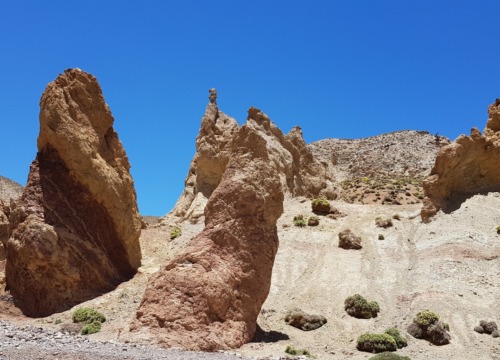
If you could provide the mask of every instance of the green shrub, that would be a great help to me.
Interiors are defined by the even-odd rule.
[[[435,313],[429,310],[423,310],[417,314],[413,320],[414,323],[419,326],[424,328],[429,326],[435,323],[439,320],[439,316]]]
[[[396,342],[393,337],[387,334],[381,334],[365,333],[358,337],[357,342],[357,349],[361,351],[377,353],[381,352],[390,351],[396,351],[397,347]]]
[[[412,360],[408,357],[404,356],[402,356],[389,352],[384,352],[382,353],[381,353],[369,358],[368,360]]]
[[[301,227],[305,227],[307,224],[307,222],[303,215],[297,215],[293,218],[293,222],[295,226]]]
[[[406,338],[402,337],[398,329],[394,327],[386,329],[384,333],[390,336],[395,340],[397,348],[401,349],[402,348],[407,346],[408,345],[407,340]]]
[[[330,205],[329,201],[323,198],[316,198],[311,201],[312,210],[313,212],[318,213],[326,213],[330,212]]]
[[[384,240],[385,238],[383,234],[379,234],[378,236],[378,240]]]
[[[308,357],[312,356],[311,355],[309,351],[305,349],[295,349],[295,348],[291,346],[287,346],[286,350],[285,348],[285,353],[292,355],[304,355]]]
[[[401,218],[399,214],[395,214],[391,217],[395,220],[400,220]]]
[[[101,329],[101,322],[99,321],[94,321],[94,322],[84,325],[80,332],[81,335],[87,335],[99,332]]]
[[[170,239],[172,240],[178,237],[182,234],[182,231],[180,227],[177,226],[173,228],[170,233]]]
[[[72,316],[73,322],[78,323],[83,322],[89,324],[94,322],[97,321],[101,323],[105,322],[106,320],[105,316],[103,314],[92,308],[80,308],[75,311]]]
[[[56,319],[54,323],[54,324],[58,325],[56,324],[61,324],[62,322],[62,320],[60,319]]]
[[[349,297],[345,299],[344,303],[346,312],[351,316],[358,318],[368,319],[376,316],[380,310],[378,303],[374,301],[369,302],[359,294],[354,295]]]
[[[496,227],[496,230],[497,234],[500,234],[500,225]]]

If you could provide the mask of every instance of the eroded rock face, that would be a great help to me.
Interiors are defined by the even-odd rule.
[[[276,164],[273,160],[277,154],[272,141],[272,123],[261,117],[254,117],[255,112],[249,111],[247,122],[238,130],[231,145],[231,156],[219,186],[214,190],[205,208],[205,229],[192,240],[183,253],[177,256],[151,278],[136,316],[131,325],[132,336],[155,342],[166,347],[177,347],[194,350],[212,351],[239,347],[253,338],[256,330],[256,320],[269,291],[273,263],[278,246],[276,222],[283,210],[283,193]]]
[[[185,183],[185,189],[175,206],[172,212],[174,216],[195,221],[203,215],[203,210],[209,197],[219,184],[233,151],[231,144],[238,132],[239,127],[236,121],[219,110],[216,101],[217,93],[215,89],[210,89],[210,101],[207,106],[196,142],[197,151],[193,159]],[[258,109],[252,107],[248,110],[250,118],[269,124],[267,132],[268,141],[273,150],[271,159],[277,168],[283,193],[293,196],[322,196],[331,199],[336,197],[333,184],[333,178],[324,165],[315,158],[303,139],[300,127],[294,127],[286,136],[270,121],[269,117]]]
[[[40,130],[37,156],[31,166],[27,185],[13,215],[15,228],[8,242],[6,271],[7,285],[16,303],[27,316],[44,316],[63,310],[113,288],[122,281],[129,279],[140,265],[141,257],[139,238],[141,225],[133,182],[129,172],[130,166],[124,150],[112,126],[114,120],[102,94],[101,89],[95,77],[78,69],[67,70],[46,87],[40,102]]]
[[[440,210],[450,212],[458,208],[463,201],[474,194],[496,191],[500,191],[500,141],[500,100],[497,99],[496,103],[489,107],[489,118],[483,135],[476,127],[471,130],[470,136],[462,135],[449,145],[442,148],[438,153],[435,164],[430,176],[424,180],[423,185],[425,195],[424,204],[421,213],[422,221],[427,221]]]
[[[173,214],[179,217],[195,220],[202,216],[204,208],[208,199],[220,182],[231,155],[231,143],[235,135],[238,131],[239,127],[236,121],[219,110],[216,101],[217,94],[215,89],[210,89],[209,102],[203,116],[199,133],[196,140],[196,153],[191,163],[189,171],[185,181],[185,188],[183,193],[174,207]]]

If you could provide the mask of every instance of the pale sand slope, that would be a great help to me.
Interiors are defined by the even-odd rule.
[[[333,203],[346,217],[334,220],[322,216],[319,227],[296,228],[292,224],[293,216],[299,214],[310,215],[310,200],[288,199],[285,204],[285,212],[278,222],[280,244],[273,272],[271,291],[259,319],[260,326],[266,331],[273,331],[274,338],[285,338],[276,342],[254,342],[234,351],[250,357],[265,356],[285,356],[284,350],[289,345],[308,350],[319,359],[367,359],[372,355],[355,349],[356,338],[365,331],[381,332],[388,327],[397,326],[409,340],[409,346],[397,353],[410,356],[413,360],[426,359],[500,359],[500,338],[477,334],[472,330],[482,318],[500,321],[500,238],[495,229],[500,223],[500,194],[494,193],[487,196],[478,195],[465,202],[460,209],[450,215],[439,213],[431,224],[421,224],[419,216],[420,205],[391,206],[375,205],[355,205],[338,202]],[[169,227],[151,228],[142,232],[141,245],[143,252],[143,264],[138,275],[111,292],[79,306],[94,306],[107,315],[108,319],[100,333],[89,336],[94,339],[120,341],[128,340],[128,325],[138,306],[149,275],[156,271],[202,229],[202,224],[193,225],[186,223],[182,225],[183,234],[180,238],[169,241]],[[438,312],[450,326],[452,339],[449,345],[439,347],[413,338],[406,333],[406,328],[416,313],[424,308]],[[296,306],[308,312],[324,315],[329,322],[317,331],[305,332],[286,325],[283,320],[285,311]],[[381,311],[376,319],[362,320],[349,317],[343,309],[344,298],[357,293],[379,303]],[[348,227],[363,238],[363,249],[358,251],[338,249],[338,232]],[[60,319],[63,324],[71,322],[71,310],[42,319],[27,319],[18,315],[15,322],[37,324],[58,330],[55,320]],[[382,229],[375,226],[374,219],[378,216],[390,217],[397,213],[402,217],[400,221],[395,220],[392,228]],[[383,234],[386,240],[378,240],[378,234]]]

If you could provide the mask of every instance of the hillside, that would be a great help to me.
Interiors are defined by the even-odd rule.
[[[7,203],[9,202],[11,198],[16,199],[20,197],[22,195],[23,187],[22,185],[14,181],[9,179],[2,176],[0,176],[0,200],[4,201]]]

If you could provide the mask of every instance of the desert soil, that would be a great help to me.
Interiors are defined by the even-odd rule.
[[[476,333],[473,329],[481,319],[500,321],[500,236],[496,232],[496,226],[500,224],[500,193],[471,197],[452,214],[439,213],[430,224],[422,224],[418,215],[421,205],[365,205],[336,202],[331,204],[347,216],[335,219],[320,216],[320,226],[300,228],[293,226],[293,217],[298,214],[311,216],[310,201],[304,198],[286,199],[284,213],[278,222],[280,244],[273,272],[270,293],[257,322],[262,329],[255,341],[233,351],[215,354],[223,359],[237,358],[236,353],[249,358],[281,358],[287,345],[306,350],[319,359],[367,359],[373,355],[356,351],[356,338],[364,332],[383,332],[387,327],[397,326],[408,339],[408,347],[397,352],[414,360],[433,359],[500,359],[500,339]],[[203,225],[183,222],[181,237],[172,240],[168,237],[172,226],[151,226],[142,233],[143,264],[136,276],[113,291],[75,307],[93,306],[108,316],[100,333],[86,337],[86,342],[100,341],[98,347],[117,347],[112,358],[130,358],[120,346],[143,349],[138,354],[157,354],[142,340],[133,338],[128,332],[128,326],[140,302],[148,278],[184,247],[186,243],[202,229]],[[414,315],[423,308],[435,311],[450,325],[451,344],[443,346],[434,346],[425,341],[413,338],[405,331]],[[22,316],[5,294],[0,299],[0,318],[4,328],[33,326],[56,334],[70,323],[73,309],[44,318],[32,319]],[[344,298],[357,293],[379,303],[381,310],[377,318],[366,320],[351,318],[343,309]],[[287,325],[283,319],[286,311],[294,307],[327,317],[328,323],[317,330],[306,332]],[[33,340],[13,343],[12,338],[7,338],[0,328],[0,358],[22,359],[30,348],[43,354],[43,346],[34,346]],[[338,232],[348,227],[363,239],[361,250],[345,250],[338,247]],[[84,338],[62,334],[62,338],[71,337],[78,340],[71,341],[50,358],[87,359],[70,353]],[[393,220],[394,227],[383,229],[375,225],[376,216],[391,217],[397,213],[401,220]],[[179,353],[171,359],[210,358],[208,354]],[[379,241],[379,234],[385,237]]]

